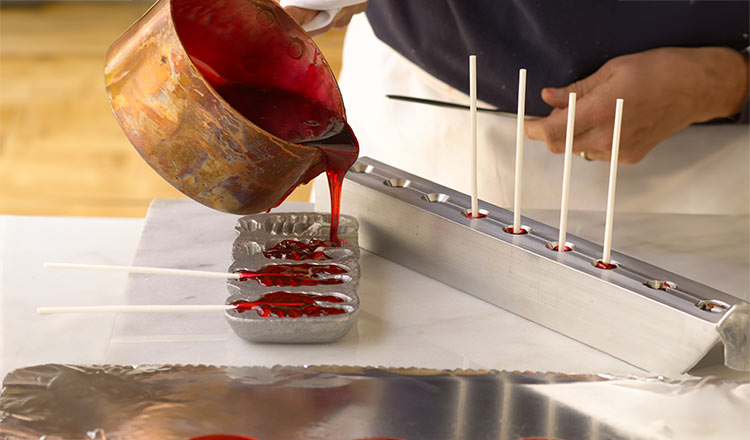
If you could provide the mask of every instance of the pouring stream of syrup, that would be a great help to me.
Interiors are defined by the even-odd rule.
[[[326,171],[331,195],[330,245],[340,246],[338,235],[341,189],[345,173],[356,160],[359,150],[357,140],[345,119],[342,100],[331,70],[312,41],[299,40],[291,18],[277,15],[252,2],[238,6],[229,7],[223,2],[175,1],[173,19],[181,41],[195,66],[210,86],[231,106],[260,129],[276,137],[302,147],[318,147],[322,157],[284,193],[276,205],[281,203],[297,186],[308,182],[321,173]],[[248,157],[248,161],[254,161],[256,157]]]
[[[359,148],[357,140],[350,126],[342,119],[324,105],[301,95],[265,87],[252,86],[229,81],[221,77],[205,63],[193,57],[193,61],[207,80],[223,98],[245,117],[259,127],[272,134],[287,141],[319,149],[323,156],[322,166],[314,167],[299,179],[296,186],[288,189],[276,205],[280,204],[299,185],[308,182],[325,170],[328,179],[331,202],[331,220],[329,241],[332,246],[339,246],[338,229],[340,212],[341,192],[344,176],[358,156]]]

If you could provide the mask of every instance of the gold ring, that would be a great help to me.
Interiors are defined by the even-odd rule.
[[[581,151],[577,153],[580,157],[587,161],[591,161],[594,160],[590,158],[587,151]]]

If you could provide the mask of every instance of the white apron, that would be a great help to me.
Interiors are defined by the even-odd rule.
[[[467,104],[468,96],[433,77],[376,38],[364,14],[353,17],[346,36],[343,57],[344,64],[339,83],[344,97],[348,120],[360,142],[362,156],[367,156],[465,193],[469,193],[470,181],[469,111],[391,100],[385,94],[397,94]],[[748,214],[750,194],[750,163],[748,125],[725,124],[709,126],[692,126],[660,144],[636,165],[621,164],[618,170],[616,211],[711,214]],[[479,198],[510,210],[513,205],[516,118],[481,112],[478,116]],[[524,153],[523,208],[560,209],[563,156],[550,153],[543,143],[526,138]],[[606,206],[609,162],[588,162],[576,156],[573,161],[571,175],[570,210],[604,210]]]

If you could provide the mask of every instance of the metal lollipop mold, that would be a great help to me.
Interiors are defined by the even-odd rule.
[[[742,368],[749,368],[746,332],[733,333],[733,328],[747,322],[750,308],[743,300],[664,269],[613,250],[610,256],[619,263],[612,267],[595,263],[603,254],[602,246],[568,233],[568,252],[553,252],[547,245],[559,238],[559,229],[527,217],[522,217],[523,235],[509,231],[515,216],[508,210],[480,201],[478,206],[485,217],[468,219],[464,214],[471,205],[471,196],[369,158],[360,157],[355,167],[369,170],[365,173],[348,172],[341,196],[343,210],[361,220],[360,244],[365,249],[593,347],[647,371],[670,375],[686,372],[724,346],[725,359]],[[316,206],[328,207],[327,188],[321,187],[316,198]],[[672,285],[658,284],[667,279]],[[315,184],[326,185],[320,178]]]
[[[324,301],[315,301],[318,306],[334,308],[337,314],[325,314],[321,316],[278,316],[274,313],[264,316],[255,310],[240,311],[233,309],[226,312],[225,317],[236,334],[244,339],[255,342],[292,343],[310,343],[331,342],[344,336],[355,323],[359,305],[356,289],[360,279],[358,235],[358,222],[351,216],[341,216],[339,224],[340,247],[331,247],[323,245],[329,237],[330,215],[319,213],[282,213],[250,215],[240,218],[236,227],[238,234],[232,249],[233,264],[229,267],[230,272],[256,272],[264,269],[264,275],[238,280],[229,280],[227,286],[231,296],[227,300],[227,304],[243,301],[253,302],[269,294],[280,292],[295,294],[338,297],[344,301],[329,304]],[[299,259],[275,258],[265,255],[285,240],[293,240],[307,244],[321,241],[321,245],[309,247],[317,259]],[[274,266],[304,266],[308,275],[302,275],[305,284],[286,283],[288,275],[267,275]],[[334,268],[336,273],[327,273]]]

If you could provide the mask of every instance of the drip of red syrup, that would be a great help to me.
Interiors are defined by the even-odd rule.
[[[290,318],[307,317],[316,317],[342,314],[347,313],[345,309],[333,307],[322,306],[318,302],[341,303],[345,301],[343,298],[331,295],[315,295],[311,294],[284,292],[280,291],[271,293],[264,295],[256,301],[246,301],[242,300],[233,302],[232,305],[236,306],[236,310],[240,313],[248,311],[255,311],[260,317],[286,317]]]
[[[520,231],[516,232],[514,227],[512,226],[508,226],[505,230],[505,232],[510,234],[517,235],[521,235],[528,234],[528,230],[522,227],[519,227]]]
[[[239,271],[240,277],[239,281],[255,280],[260,284],[266,286],[278,286],[289,287],[342,284],[344,282],[341,278],[329,277],[324,277],[327,275],[345,274],[347,270],[340,266],[327,264],[314,264],[304,263],[302,264],[289,264],[267,265],[256,271]]]
[[[327,260],[331,258],[320,248],[326,247],[328,243],[318,240],[311,240],[307,243],[291,239],[287,239],[280,242],[263,252],[264,256],[271,259],[282,259],[298,261],[303,260]]]
[[[329,239],[330,244],[334,246],[340,246],[340,241],[338,237],[338,230],[340,215],[340,209],[343,180],[346,173],[351,166],[357,159],[359,150],[358,143],[350,126],[347,123],[342,132],[325,140],[314,143],[321,151],[324,154],[327,178],[329,186],[331,209],[330,234]]]

